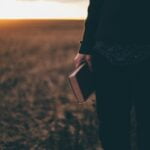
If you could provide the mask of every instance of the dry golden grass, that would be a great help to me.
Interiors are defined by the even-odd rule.
[[[97,115],[95,111],[95,101],[88,101],[86,104],[82,105],[75,104],[75,99],[66,78],[73,68],[73,59],[79,48],[79,42],[82,38],[84,25],[84,21],[44,20],[29,20],[13,21],[1,20],[0,23],[0,149],[5,150],[101,150],[100,146],[100,142],[98,138],[98,124]],[[135,133],[133,129],[132,136],[135,137]],[[133,147],[135,147],[135,143],[133,143]]]
[[[74,104],[75,99],[67,81],[67,76],[73,68],[73,59],[79,48],[79,42],[82,38],[84,23],[83,21],[59,21],[41,20],[35,21],[31,20],[29,21],[25,20],[19,21],[8,21],[0,21],[0,99],[0,149],[9,150],[78,150],[98,150],[100,146],[97,133],[98,126],[94,103],[90,101],[83,105]]]

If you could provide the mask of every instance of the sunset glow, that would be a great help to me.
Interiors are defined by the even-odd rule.
[[[26,18],[32,18],[30,19],[37,18],[41,18],[45,19],[50,18],[61,18],[66,19],[64,18],[73,19],[82,19],[86,17],[87,13],[88,0],[83,1],[79,2],[61,2],[57,1],[57,2],[49,0],[42,1],[33,0],[35,1],[19,0],[1,0],[0,9],[0,19],[16,19],[21,18],[19,19]]]

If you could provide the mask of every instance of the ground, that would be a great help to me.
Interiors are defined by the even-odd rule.
[[[80,105],[76,103],[76,100],[71,90],[67,80],[67,76],[73,68],[73,59],[79,48],[79,41],[82,39],[84,24],[83,20],[79,21],[49,20],[29,20],[13,21],[1,20],[0,23],[0,97],[0,149],[5,150],[83,150],[101,150],[97,132],[98,132],[98,122],[95,110],[95,101],[90,100],[85,104]]]

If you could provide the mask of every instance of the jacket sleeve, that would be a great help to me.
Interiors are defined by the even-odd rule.
[[[85,28],[83,34],[84,32],[82,40],[80,42],[79,53],[88,54],[92,53],[91,52],[91,50],[94,44],[94,35],[96,34],[96,30],[98,25],[99,19],[100,11],[99,11],[102,4],[102,0],[90,0],[88,7],[88,13],[87,17],[85,21],[84,28]]]

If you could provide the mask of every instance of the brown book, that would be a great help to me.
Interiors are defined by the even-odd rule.
[[[94,84],[94,80],[93,73],[89,68],[88,64],[85,62],[83,62],[80,66],[72,71],[68,77],[69,81],[69,83],[74,94],[76,98],[78,103],[82,103],[86,101],[87,101],[91,94],[95,91]]]

